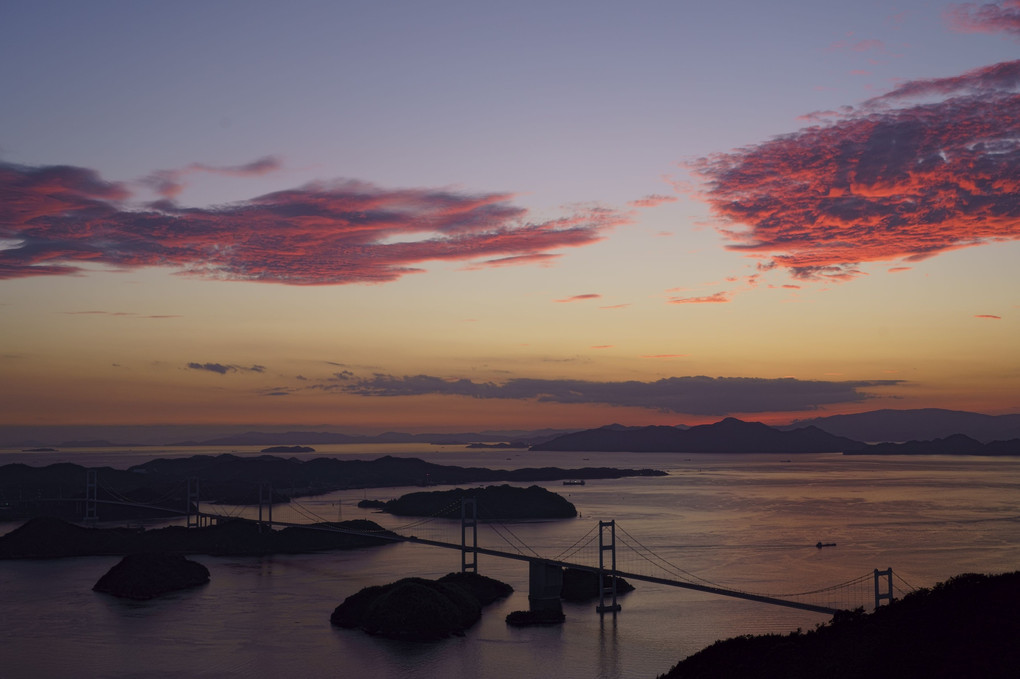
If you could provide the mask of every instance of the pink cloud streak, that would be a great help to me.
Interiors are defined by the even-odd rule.
[[[585,207],[555,220],[529,222],[527,210],[512,203],[512,193],[471,194],[429,189],[386,189],[358,181],[321,182],[259,196],[243,202],[211,208],[184,208],[166,200],[136,210],[125,204],[131,193],[121,184],[106,182],[93,170],[68,166],[34,167],[0,164],[0,278],[78,273],[85,262],[127,269],[148,266],[173,267],[180,272],[208,278],[310,285],[389,282],[416,271],[427,261],[475,261],[474,267],[547,261],[558,248],[585,246],[603,239],[605,231],[627,219],[606,207]],[[272,169],[274,161],[260,161],[240,168],[213,168],[225,172],[256,173]]]
[[[648,208],[655,207],[662,204],[676,202],[679,197],[657,194],[651,194],[642,198],[629,201],[628,204],[633,207],[644,208]]]
[[[718,292],[711,295],[705,296],[680,298],[676,297],[669,300],[669,304],[689,304],[712,303],[725,303],[731,301],[731,293],[725,292]]]
[[[594,299],[600,299],[602,295],[593,293],[589,293],[587,294],[583,294],[572,296],[568,298],[560,299],[554,301],[560,303],[567,303],[587,300]]]

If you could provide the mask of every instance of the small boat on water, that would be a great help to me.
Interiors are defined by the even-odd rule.
[[[581,486],[585,485],[585,481],[582,479],[576,479],[572,480],[564,480],[563,483],[564,486]]]
[[[836,543],[824,543],[820,541],[815,544],[816,548],[820,549],[824,547],[829,547],[836,546]]]

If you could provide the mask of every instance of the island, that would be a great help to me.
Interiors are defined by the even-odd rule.
[[[590,601],[599,597],[599,577],[597,572],[567,567],[563,569],[563,581],[561,591],[561,598],[566,601],[573,602],[581,602]],[[634,590],[634,586],[622,577],[606,576],[604,585],[608,588],[612,586],[615,579],[616,591],[618,595],[626,594]]]
[[[525,488],[505,485],[466,489],[460,488],[443,491],[427,491],[411,493],[383,503],[372,503],[385,512],[400,516],[448,516],[460,517],[462,500],[468,498],[476,500],[477,518],[484,521],[573,518],[578,515],[574,505],[558,494],[535,485]],[[372,506],[362,500],[358,506]]]
[[[410,577],[385,585],[368,587],[346,598],[332,613],[330,620],[333,625],[344,628],[358,628],[371,635],[410,641],[435,641],[453,636],[460,636],[480,619],[482,608],[512,593],[514,588],[505,583],[473,573],[451,573],[437,580]]]
[[[308,446],[296,445],[286,446],[288,445],[280,445],[276,446],[271,446],[263,449],[259,452],[266,453],[311,453],[316,452],[314,448]]]
[[[408,486],[449,485],[498,482],[531,483],[569,479],[607,479],[664,476],[667,472],[650,469],[586,468],[572,469],[541,467],[507,470],[441,465],[414,458],[387,456],[371,460],[320,458],[305,460],[268,455],[249,457],[226,454],[156,459],[122,470],[105,467],[95,469],[100,516],[104,520],[160,518],[182,513],[189,501],[187,490],[191,478],[200,481],[200,502],[234,504],[285,503],[294,498],[319,495],[337,490]],[[38,467],[18,463],[0,466],[0,506],[4,507],[5,521],[44,515],[78,519],[85,515],[86,468],[77,464],[61,463]],[[269,484],[272,488],[272,498],[260,491]],[[168,509],[162,510],[142,507],[158,503]],[[109,503],[124,500],[131,505]]]
[[[209,582],[210,576],[208,569],[203,565],[178,554],[156,553],[141,553],[126,556],[99,579],[92,590],[110,594],[117,597],[135,600],[148,600],[168,593],[201,586]]]

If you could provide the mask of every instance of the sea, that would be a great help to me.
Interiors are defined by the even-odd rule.
[[[830,618],[824,614],[645,582],[620,598],[620,612],[599,614],[594,603],[564,604],[565,624],[517,629],[505,623],[508,612],[528,609],[528,568],[525,562],[479,555],[478,573],[512,584],[515,594],[484,609],[481,621],[461,636],[434,643],[393,641],[330,625],[332,609],[360,589],[410,576],[435,578],[461,569],[460,551],[405,542],[357,550],[260,557],[191,556],[211,571],[209,585],[144,602],[130,602],[92,591],[93,584],[120,559],[111,557],[0,561],[0,679],[63,677],[144,678],[209,678],[348,677],[361,679],[527,677],[565,679],[653,678],[716,640],[742,635],[811,630]],[[664,470],[667,476],[595,480],[567,487],[559,481],[538,484],[566,496],[580,512],[576,519],[478,526],[479,546],[505,550],[526,549],[550,558],[575,548],[577,558],[591,558],[591,540],[601,521],[615,521],[619,569],[642,573],[666,567],[692,581],[730,589],[776,595],[817,591],[840,583],[857,582],[851,592],[819,593],[821,605],[852,605],[854,595],[873,605],[873,571],[892,568],[895,596],[968,572],[997,573],[1020,569],[1020,458],[811,454],[720,455],[673,453],[532,452],[413,444],[320,446],[299,458],[373,459],[386,455],[417,457],[441,464],[495,468],[612,466]],[[357,507],[360,499],[390,499],[418,488],[382,488],[336,492],[274,507],[274,520],[300,522],[363,518],[425,538],[459,540],[460,521],[418,523]],[[185,448],[83,449],[49,452],[0,451],[0,465],[15,462],[41,466],[59,462],[123,469],[154,458],[221,454],[260,455],[256,448]],[[257,507],[202,507],[253,518]],[[20,525],[0,520],[0,535]]]

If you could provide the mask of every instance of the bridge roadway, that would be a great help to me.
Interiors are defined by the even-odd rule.
[[[683,588],[718,595],[831,615],[839,610],[834,608],[705,585],[617,570],[613,571],[606,569],[605,572],[627,579]],[[305,524],[273,521],[271,525],[340,532],[389,540],[393,542],[406,542],[462,551],[462,545],[458,543],[451,543],[409,536],[404,536],[391,532],[384,534]],[[572,568],[596,573],[600,571],[599,567],[480,547],[470,547],[468,551],[483,555],[542,564],[565,568]],[[202,516],[219,519],[228,517],[202,512]]]

